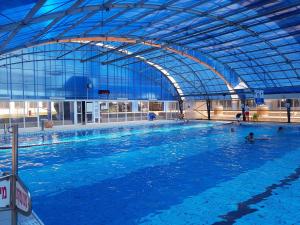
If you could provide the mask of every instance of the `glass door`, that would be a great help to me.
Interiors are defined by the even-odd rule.
[[[93,102],[86,102],[86,119],[87,123],[93,123]]]

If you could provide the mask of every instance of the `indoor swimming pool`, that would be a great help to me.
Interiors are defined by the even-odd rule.
[[[145,225],[228,224],[300,224],[300,137],[300,126],[290,126],[275,124],[246,124],[238,125],[213,122],[191,122],[187,123],[177,122],[178,123],[142,125],[131,127],[55,132],[28,134],[21,134],[19,144],[21,146],[19,159],[20,175],[31,191],[34,210],[46,225],[126,225],[141,224]],[[10,169],[10,159],[9,138],[1,136],[0,169],[4,171]],[[245,141],[245,136],[250,132],[254,132],[256,138],[266,138],[266,140]],[[278,126],[283,126],[283,130],[278,133]]]

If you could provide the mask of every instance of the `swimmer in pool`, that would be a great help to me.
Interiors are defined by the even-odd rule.
[[[256,140],[268,140],[272,139],[268,137],[254,138],[254,134],[255,133],[251,132],[248,134],[249,135],[245,137],[246,140],[250,142],[254,142]]]
[[[283,131],[283,127],[282,126],[278,127],[277,133],[278,132],[282,132]]]
[[[244,138],[248,141],[253,142],[254,140],[254,134],[255,133],[251,132]]]

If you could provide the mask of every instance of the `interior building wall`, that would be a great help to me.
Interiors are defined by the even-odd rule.
[[[71,49],[81,45],[72,43],[66,47],[59,44],[54,44],[34,47],[17,51],[10,54],[2,55],[0,59],[0,99],[5,100],[22,100],[26,99],[30,100],[39,99],[45,100],[50,99],[114,99],[147,100],[151,99],[160,100],[177,100],[178,94],[171,82],[157,69],[148,65],[143,62],[139,62],[133,65],[122,66],[116,65],[102,65],[100,59],[83,62],[79,61],[90,56],[100,51],[99,47],[91,46],[87,46],[80,49],[80,51],[75,51],[62,57],[61,56]],[[99,95],[98,90],[110,90],[110,95]]]

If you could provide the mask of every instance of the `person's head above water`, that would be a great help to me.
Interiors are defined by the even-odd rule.
[[[247,140],[252,141],[254,140],[254,133],[252,132],[250,132],[246,138]]]
[[[279,128],[278,126],[278,131],[283,131],[283,127],[281,125]]]

